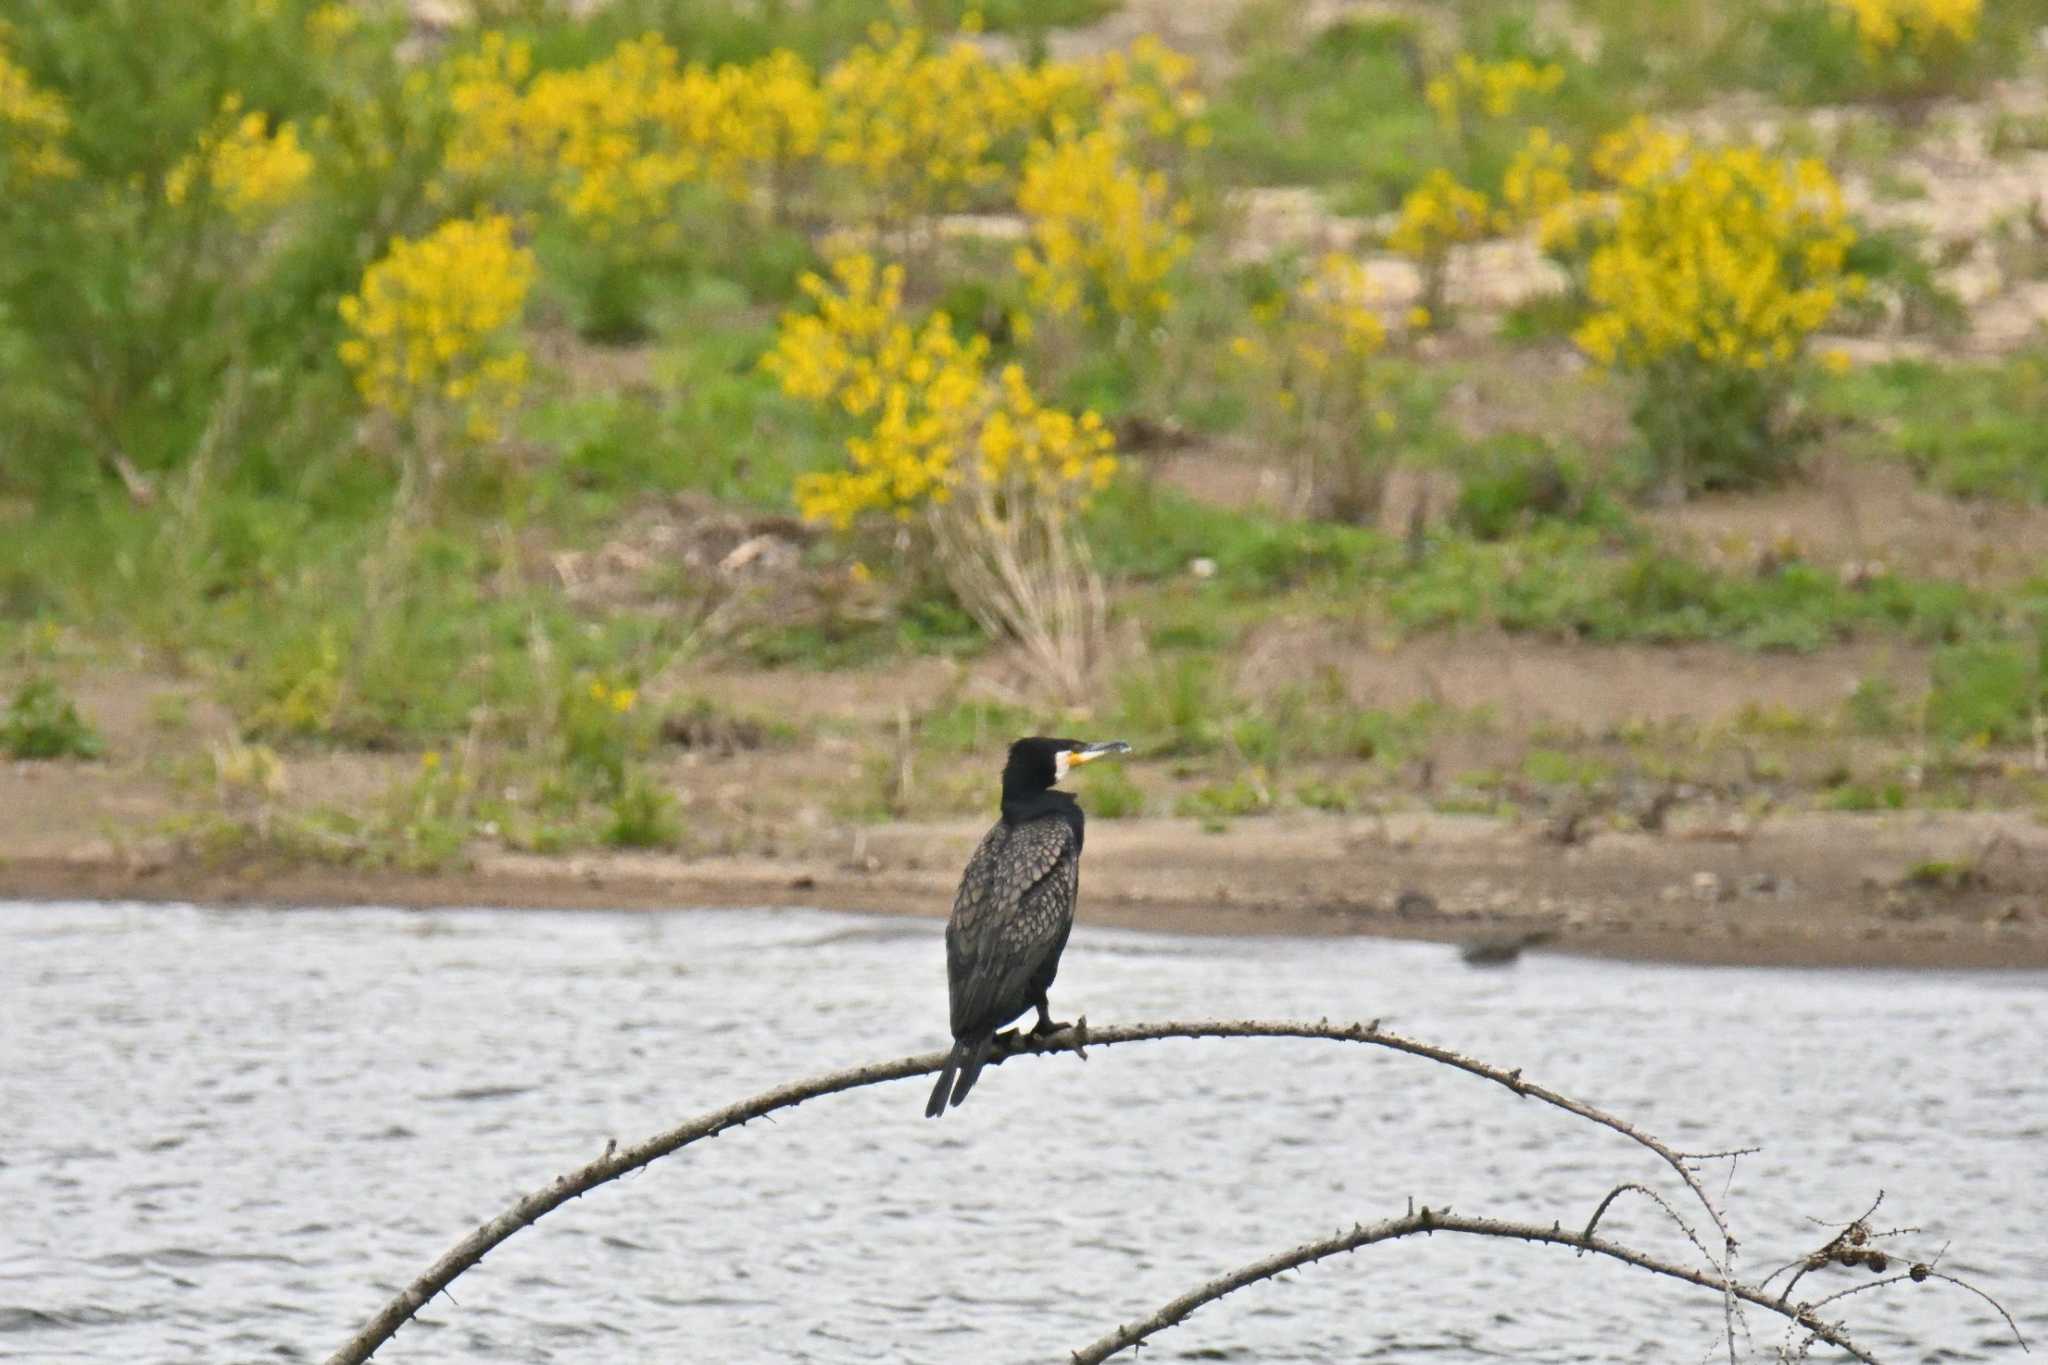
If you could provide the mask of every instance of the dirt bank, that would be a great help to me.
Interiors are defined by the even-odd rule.
[[[1497,947],[1532,939],[1540,950],[1713,963],[1957,968],[2048,967],[2048,829],[2015,814],[1782,815],[1751,831],[1706,827],[1660,834],[1599,832],[1571,846],[1555,843],[1554,833],[1489,818],[1419,814],[1380,819],[1313,816],[1274,817],[1207,834],[1189,820],[1098,821],[1091,827],[1083,915],[1088,922],[1161,931],[1223,934],[1378,935]],[[0,898],[111,898],[241,904],[648,908],[706,906],[789,906],[940,917],[979,825],[957,822],[876,827],[851,835],[839,854],[705,858],[617,853],[553,858],[480,850],[465,868],[426,874],[252,861],[222,862],[160,850],[78,847],[65,856],[23,856],[0,863]]]

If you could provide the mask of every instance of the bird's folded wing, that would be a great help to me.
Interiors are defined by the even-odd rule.
[[[971,1026],[997,1027],[1022,1011],[1024,991],[1046,954],[1064,941],[1079,873],[1073,832],[1064,820],[1050,819],[993,828],[975,853],[964,876],[947,936],[952,1022],[956,1035]],[[1000,1022],[988,1023],[994,1013],[1010,1010]]]

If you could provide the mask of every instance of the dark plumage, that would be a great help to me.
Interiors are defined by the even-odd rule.
[[[965,1098],[986,1061],[996,1032],[1032,1008],[1039,1014],[1033,1034],[1050,1033],[1066,1026],[1051,1020],[1046,1000],[1074,919],[1085,818],[1075,798],[1053,788],[1071,766],[1130,749],[1120,741],[1092,745],[1079,740],[1032,737],[1012,744],[1003,774],[1001,817],[979,844],[964,873],[946,933],[953,1049],[931,1092],[925,1114],[933,1118]]]

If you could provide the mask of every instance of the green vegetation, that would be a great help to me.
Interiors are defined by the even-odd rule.
[[[1026,729],[1124,735],[1141,758],[1085,777],[1090,808],[1107,818],[1175,810],[1212,823],[1278,809],[1361,810],[1401,786],[1440,808],[1486,808],[1675,772],[1796,772],[1837,809],[1888,809],[1938,796],[1847,745],[2028,752],[2041,735],[2048,578],[1949,577],[1888,548],[1890,508],[1870,507],[1853,566],[1838,548],[1731,552],[1676,531],[1665,497],[1767,498],[1830,458],[1898,462],[1943,497],[2048,505],[2048,352],[1846,365],[1828,337],[1899,334],[1936,353],[1973,321],[1950,288],[1976,245],[2014,280],[2039,278],[2039,226],[2013,215],[1975,245],[1811,207],[1856,175],[1879,206],[1921,203],[1924,102],[2038,74],[2039,0],[1969,12],[1967,38],[1923,4],[1888,38],[1838,4],[1475,6],[1310,27],[1305,4],[1252,0],[1235,19],[1230,58],[1189,74],[1049,61],[1048,34],[1107,14],[1110,0],[828,0],[802,5],[620,0],[577,21],[549,3],[486,6],[503,24],[423,49],[397,12],[294,1],[231,5],[213,25],[126,0],[47,6],[0,29],[0,481],[0,754],[87,758],[131,748],[108,707],[109,747],[63,691],[90,671],[179,679],[149,725],[156,765],[219,808],[219,847],[433,867],[488,839],[516,848],[676,847],[700,793],[676,769],[757,749],[834,753],[849,819],[934,815],[982,801],[990,750]],[[1684,736],[1494,736],[1496,752],[1460,754],[1485,718],[1384,696],[1346,657],[1491,633],[1580,650],[1706,644],[1762,655],[1874,644],[1907,662],[1806,710],[1742,712]],[[962,483],[942,498],[873,486],[987,450],[988,432],[1038,431],[1061,490],[1054,522],[1101,577],[1106,611],[1086,690],[1059,695],[959,569]],[[1594,169],[1635,111],[1687,112],[1733,92],[1855,108],[1787,114],[1743,174],[1779,216],[1735,244],[1783,276],[1713,364],[1698,359],[1708,324],[1647,284],[1748,220],[1663,165]],[[805,279],[855,248],[904,273],[888,312],[945,364],[869,362],[905,412],[934,413],[929,372],[959,380],[985,407],[1015,365],[1027,388],[931,447],[859,407],[851,381],[822,403],[768,365],[821,304]],[[732,133],[647,132],[613,166],[582,124],[494,124],[543,78],[603,90],[651,33],[682,72],[740,62]],[[924,67],[852,84],[878,122],[939,98],[986,115],[1043,101],[985,146],[837,161],[801,131],[842,99],[826,73],[882,52]],[[704,674],[849,671],[881,697],[915,674],[894,715],[727,710]],[[286,765],[384,754],[398,766],[382,797],[323,810],[279,789]],[[1460,277],[1458,252],[1506,250],[1520,235],[1564,283],[1498,306]],[[1059,116],[1113,136],[1115,157],[1025,191]],[[948,44],[970,13],[1050,89],[1003,85]],[[1279,630],[1327,640],[1328,666],[1264,670]],[[1313,185],[1322,209],[1260,217],[1243,190]],[[2036,116],[1997,112],[1995,154],[2040,147]],[[1020,528],[1016,488],[992,495],[973,524]],[[1549,213],[1596,209],[1609,235],[1567,233]],[[1115,435],[1115,472],[1093,465],[1097,429]],[[1808,153],[1830,164],[1826,183],[1784,169]]]
[[[5,712],[0,712],[0,753],[17,760],[43,760],[69,758],[91,759],[100,756],[104,746],[98,734],[80,714],[75,705],[55,681],[46,677],[33,677],[19,688]]]
[[[1938,365],[1923,361],[1896,361],[1847,375],[1824,386],[1817,399],[1829,414],[1857,425],[1872,456],[1905,461],[1920,479],[1952,496],[2048,504],[2048,353],[2035,348],[1996,364]]]

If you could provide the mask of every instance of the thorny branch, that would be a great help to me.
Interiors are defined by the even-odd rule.
[[[1581,1234],[1417,1210],[1408,1217],[1370,1226],[1324,1243],[1314,1243],[1246,1268],[1170,1304],[1143,1325],[1116,1333],[1139,1331],[1117,1351],[1183,1318],[1201,1303],[1283,1270],[1376,1241],[1431,1231],[1518,1237],[1612,1257],[1718,1291],[1724,1301],[1732,1360],[1738,1301],[1751,1303],[1787,1317],[1820,1339],[1848,1348],[1838,1329],[1811,1318],[1810,1308],[1738,1283],[1733,1274],[1734,1236],[1692,1169],[1691,1159],[1624,1120],[1523,1078],[1520,1069],[1507,1070],[1365,1023],[1237,1020],[1176,1021],[1090,1029],[1084,1019],[1069,1029],[1042,1037],[1001,1034],[989,1065],[1017,1055],[1085,1054],[1085,1048],[1172,1039],[1296,1038],[1371,1045],[1446,1065],[1614,1131],[1655,1154],[1674,1170],[1708,1214],[1725,1251],[1714,1257],[1699,1237],[1691,1237],[1709,1266],[1703,1270],[1663,1262],[1593,1234],[1607,1203],[1631,1185],[1611,1193]],[[325,1365],[362,1365],[452,1282],[516,1233],[563,1204],[683,1148],[808,1100],[881,1083],[930,1075],[942,1068],[949,1053],[938,1051],[841,1070],[789,1083],[707,1113],[628,1147],[610,1141],[602,1155],[523,1197],[469,1233],[388,1301]],[[1686,1223],[1662,1197],[1653,1196],[1682,1228]]]
[[[1198,1308],[1252,1284],[1317,1261],[1369,1245],[1421,1234],[1459,1234],[1560,1246],[1602,1256],[1715,1291],[1779,1314],[1818,1340],[1837,1347],[1855,1359],[1876,1365],[1875,1358],[1856,1345],[1841,1326],[1823,1321],[1803,1305],[1787,1305],[1762,1290],[1658,1258],[1589,1233],[1565,1230],[1560,1224],[1543,1225],[1462,1216],[1424,1206],[1404,1216],[1365,1225],[1255,1261],[1173,1299],[1145,1319],[1125,1325],[1072,1354],[1073,1365],[1096,1365],[1126,1350],[1142,1345],[1148,1338],[1181,1322]]]

